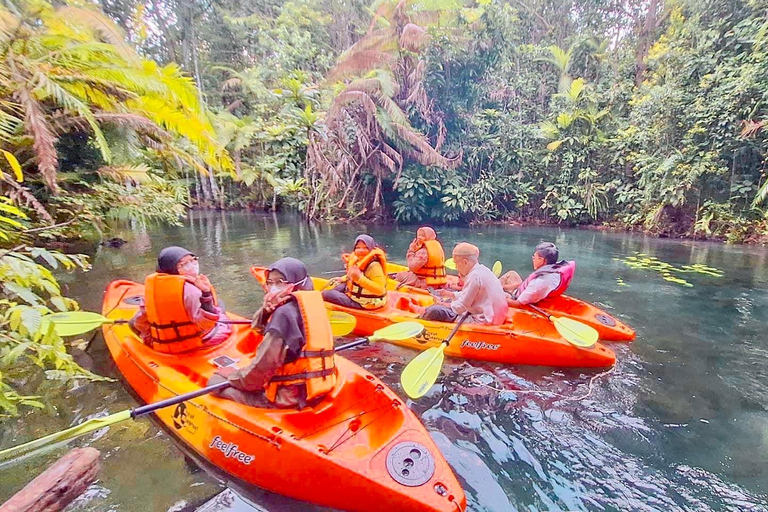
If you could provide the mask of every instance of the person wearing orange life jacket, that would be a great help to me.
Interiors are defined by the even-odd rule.
[[[536,246],[532,259],[534,271],[524,280],[514,271],[507,272],[500,279],[502,286],[509,296],[507,300],[509,306],[514,307],[529,304],[535,304],[546,298],[559,296],[566,291],[575,273],[576,263],[572,261],[558,261],[559,252],[554,243],[546,242]]]
[[[447,282],[444,251],[442,245],[436,239],[436,232],[430,227],[425,226],[418,229],[416,238],[410,244],[406,256],[407,265],[409,270],[401,272],[396,275],[396,280],[403,284],[425,289],[429,287],[436,288],[443,288]]]
[[[376,309],[382,307],[386,304],[386,283],[387,279],[386,268],[386,254],[382,249],[377,247],[375,241],[371,236],[364,234],[356,237],[353,254],[342,254],[346,267],[346,281],[333,288],[322,292],[325,301],[351,308],[360,309]]]
[[[301,408],[314,405],[333,389],[336,383],[333,336],[321,294],[313,290],[313,284],[303,263],[293,258],[283,258],[269,267],[265,286],[267,290],[262,307],[254,315],[253,329],[264,335],[253,358],[245,368],[237,369],[228,367],[220,369],[208,380],[210,385],[228,380],[232,386],[218,393],[222,397],[255,407]]]
[[[207,277],[199,272],[198,258],[188,250],[175,246],[164,248],[159,254],[156,272],[145,278],[145,295],[139,310],[129,323],[131,327],[141,338],[143,342],[157,351],[167,353],[180,353],[219,343],[226,339],[232,331],[229,326],[218,322],[226,319],[223,309],[218,306],[215,291]]]

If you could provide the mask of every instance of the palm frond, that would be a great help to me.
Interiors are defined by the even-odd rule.
[[[33,140],[33,149],[37,159],[38,169],[46,184],[55,194],[59,190],[56,181],[56,175],[58,168],[57,152],[55,147],[56,139],[40,105],[32,96],[31,92],[25,89],[18,89],[16,93],[16,97],[25,110],[25,129]]]
[[[100,176],[110,179],[116,182],[130,182],[135,185],[152,181],[153,177],[150,173],[151,169],[145,164],[139,164],[135,165],[109,166],[103,166],[97,171]]]
[[[77,7],[69,5],[61,7],[56,10],[56,15],[70,23],[75,23],[83,26],[87,26],[116,48],[122,57],[128,61],[137,61],[138,58],[133,50],[126,42],[126,36],[120,28],[113,21],[103,14],[94,10],[82,7]]]

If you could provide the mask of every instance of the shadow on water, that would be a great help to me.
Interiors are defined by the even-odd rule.
[[[764,327],[768,321],[768,251],[762,248],[655,239],[642,236],[549,228],[443,228],[438,235],[446,247],[464,239],[477,243],[487,264],[499,258],[507,269],[528,270],[532,247],[544,239],[556,242],[565,258],[579,261],[571,294],[602,306],[637,329],[639,339],[631,345],[613,344],[619,364],[609,372],[503,366],[448,359],[439,382],[422,400],[409,403],[428,428],[464,486],[472,510],[768,510],[768,343]],[[247,273],[250,265],[267,263],[284,256],[298,256],[314,274],[342,269],[339,257],[359,232],[368,230],[396,261],[401,261],[417,227],[307,224],[295,217],[236,213],[193,213],[186,227],[134,231],[120,235],[130,241],[122,249],[100,248],[93,259],[94,271],[84,276],[62,277],[84,309],[99,310],[105,284],[116,278],[140,280],[154,269],[155,254],[165,245],[183,245],[196,253],[229,310],[247,314],[258,307],[263,293]],[[121,424],[79,440],[104,452],[102,478],[73,510],[192,510],[214,498],[200,510],[249,510],[248,500],[267,510],[319,510],[262,491],[238,489],[244,500],[226,491],[217,476],[188,465],[183,454],[153,422],[143,421]],[[42,379],[27,384],[49,393],[55,410],[32,412],[4,423],[0,446],[9,446],[96,416],[136,405],[122,383],[73,384],[63,391]],[[415,352],[391,345],[374,345],[349,352],[348,357],[376,374],[399,393],[399,373]],[[630,268],[618,260],[639,252],[676,265],[704,264],[722,270],[725,276],[686,275],[692,289],[662,280],[659,273]],[[1,499],[5,498],[66,449],[62,448],[2,470]],[[102,340],[96,339],[85,358],[99,374],[118,377]]]

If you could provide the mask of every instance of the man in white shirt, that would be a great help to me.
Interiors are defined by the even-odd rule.
[[[429,320],[448,322],[455,322],[459,315],[469,311],[470,316],[466,322],[491,325],[500,325],[504,323],[508,308],[504,291],[500,283],[491,270],[478,262],[480,251],[476,246],[463,242],[456,245],[452,255],[458,271],[460,275],[464,276],[464,285],[462,290],[458,292],[443,290],[437,291],[441,298],[452,302],[442,301],[427,308],[421,318]]]

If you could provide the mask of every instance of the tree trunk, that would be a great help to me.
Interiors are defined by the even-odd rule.
[[[658,21],[658,12],[659,4],[664,0],[649,0],[646,16],[638,37],[639,41],[636,50],[635,60],[636,70],[636,84],[639,85],[644,81],[647,68],[647,64],[645,63],[645,59],[651,46],[655,28],[657,27]]]
[[[200,179],[201,189],[202,193],[203,201],[205,208],[209,208],[212,203],[212,194],[210,188],[210,182],[207,176],[201,176]],[[198,201],[199,205],[200,203],[199,199]]]
[[[74,448],[28,484],[0,507],[0,512],[56,512],[62,510],[70,503],[87,489],[90,484],[96,479],[100,470],[99,458],[101,453],[93,447]]]

